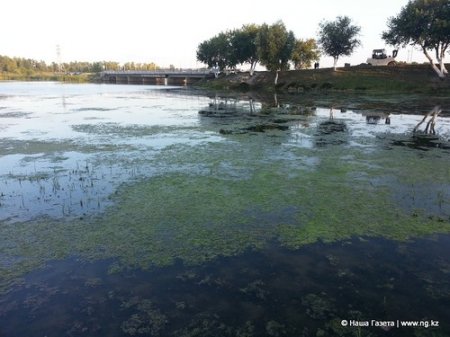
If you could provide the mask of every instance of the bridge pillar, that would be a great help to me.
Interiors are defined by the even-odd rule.
[[[166,76],[164,79],[164,85],[167,86],[168,84],[168,79]]]

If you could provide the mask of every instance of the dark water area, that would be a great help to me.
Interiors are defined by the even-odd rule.
[[[263,95],[252,93],[213,93],[174,87],[1,82],[0,93],[0,337],[33,336],[214,336],[235,337],[282,336],[291,337],[351,336],[450,337],[450,98],[437,95],[377,95],[322,92],[311,95]]]
[[[169,267],[147,270],[129,270],[109,275],[106,262],[87,263],[76,259],[50,262],[44,269],[29,274],[25,279],[26,286],[12,290],[0,300],[0,336],[121,336],[136,335],[159,336],[428,336],[446,336],[450,334],[450,236],[440,236],[400,243],[383,239],[356,238],[332,244],[318,243],[295,250],[283,249],[275,242],[258,251],[247,251],[239,256],[219,258],[211,262],[195,266],[186,266],[180,261]],[[342,326],[342,321],[373,322],[420,321],[422,325],[439,321],[439,327],[396,327],[391,328]]]

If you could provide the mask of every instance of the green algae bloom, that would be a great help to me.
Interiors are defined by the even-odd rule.
[[[275,138],[264,135],[232,135],[227,141],[196,146],[178,145],[167,147],[152,159],[154,164],[167,171],[122,186],[112,199],[113,205],[100,215],[71,220],[39,219],[22,223],[3,223],[1,228],[2,282],[4,287],[14,279],[50,260],[76,255],[88,259],[116,259],[110,268],[111,272],[127,268],[147,268],[172,264],[176,259],[188,264],[199,264],[217,257],[237,255],[248,249],[259,249],[274,240],[293,249],[318,241],[331,242],[357,236],[376,236],[399,240],[436,233],[450,233],[450,222],[438,211],[449,206],[445,198],[450,179],[447,158],[436,151],[421,153],[403,148],[384,150],[332,145],[318,149],[279,145],[280,136],[274,132]],[[418,194],[429,203],[432,214],[416,209],[414,203],[420,201]],[[382,141],[374,139],[375,145],[384,146]],[[434,187],[440,185],[441,195]]]

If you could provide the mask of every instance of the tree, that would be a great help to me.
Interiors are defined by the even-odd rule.
[[[120,68],[120,64],[118,62],[110,61],[104,61],[104,68],[105,70],[114,71],[118,71]]]
[[[96,73],[101,72],[104,70],[103,67],[103,63],[101,62],[95,62],[93,63],[92,64],[91,71]]]
[[[250,25],[245,25],[240,29],[233,30],[230,35],[230,40],[232,51],[232,55],[235,59],[235,63],[237,64],[250,63],[250,76],[253,76],[254,71],[259,59],[258,55],[257,42],[258,33],[260,29],[260,26],[253,24],[248,24]]]
[[[288,70],[289,68],[289,62],[295,43],[295,36],[292,31],[288,31],[282,21],[279,21],[270,26],[263,24],[259,31],[257,41],[258,53],[261,64],[265,66],[270,71],[276,72],[274,83],[277,84],[279,71]]]
[[[450,0],[410,0],[406,6],[402,8],[398,16],[389,18],[388,23],[388,30],[382,33],[382,37],[387,43],[396,46],[416,45],[421,47],[431,66],[438,76],[443,79],[449,74],[444,64],[445,53],[450,43]],[[435,63],[429,51],[434,51],[439,68]]]
[[[203,41],[198,47],[197,52],[197,60],[206,64],[210,67],[218,66],[220,69],[231,68],[235,67],[237,63],[236,57],[234,57],[231,46],[231,32],[222,32],[208,40]]]
[[[18,68],[16,60],[12,58],[6,56],[2,56],[0,59],[0,71],[7,72],[17,72],[18,70]]]
[[[160,68],[156,63],[152,62],[148,63],[141,64],[139,70],[150,71],[154,71],[160,69]]]
[[[352,54],[355,48],[361,45],[360,41],[357,37],[359,34],[361,29],[359,26],[353,25],[350,18],[346,16],[338,16],[335,21],[327,21],[323,22],[319,25],[320,29],[318,41],[326,55],[333,56],[334,62],[334,70],[336,70],[337,62],[340,56],[348,56]]]
[[[313,61],[318,61],[320,57],[320,52],[317,45],[316,41],[313,39],[308,39],[306,40],[297,40],[294,47],[291,58],[294,64],[295,69],[306,69],[311,67]]]

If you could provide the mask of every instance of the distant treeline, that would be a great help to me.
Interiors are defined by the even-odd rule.
[[[60,72],[71,73],[97,73],[106,70],[112,70],[116,71],[123,70],[156,70],[161,68],[154,63],[140,63],[128,62],[124,64],[112,61],[90,62],[83,62],[75,61],[67,63],[63,63],[59,64],[55,62],[48,64],[43,61],[39,61],[32,59],[3,56],[0,55],[0,72],[5,72],[15,74],[31,75],[37,73],[52,72],[56,73]],[[169,68],[176,69],[172,64]]]

